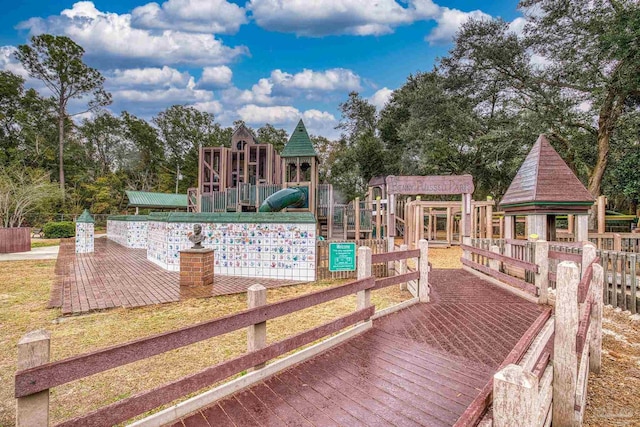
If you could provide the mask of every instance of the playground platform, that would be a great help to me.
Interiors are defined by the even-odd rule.
[[[321,426],[339,425],[354,426],[452,426],[473,406],[499,367],[531,327],[543,315],[544,307],[524,300],[463,270],[436,270],[430,272],[431,302],[414,305],[373,321],[373,328],[317,356],[179,420],[173,426]]]
[[[256,278],[214,275],[213,291],[209,286],[205,289],[193,288],[181,290],[179,284],[179,272],[170,272],[147,260],[145,249],[130,249],[104,238],[97,238],[95,242],[95,253],[75,254],[74,239],[62,239],[55,268],[56,280],[53,286],[49,303],[49,308],[60,307],[63,314],[78,314],[98,310],[120,307],[129,308],[180,301],[182,299],[196,297],[200,298],[241,293],[256,282]],[[293,285],[296,281],[273,279],[260,279],[260,283],[269,288]]]

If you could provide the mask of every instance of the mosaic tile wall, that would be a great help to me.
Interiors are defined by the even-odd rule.
[[[78,223],[77,221],[76,225],[75,248],[75,253],[90,253],[94,252],[94,223]]]
[[[108,220],[107,223],[107,238],[119,244],[128,248],[132,248],[147,249],[147,221],[130,221]]]
[[[306,281],[315,281],[316,253],[316,234],[315,224],[275,223],[203,223],[203,246],[214,249],[214,274],[248,277],[259,277]],[[166,269],[174,271],[179,271],[179,251],[193,246],[186,235],[193,230],[193,223],[170,223],[150,221],[148,227],[148,243],[147,258]]]

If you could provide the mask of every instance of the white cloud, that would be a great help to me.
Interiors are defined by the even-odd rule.
[[[222,0],[168,0],[160,4],[152,2],[133,9],[131,22],[133,27],[148,29],[169,29],[190,32],[234,34],[238,31],[239,27],[247,22],[246,14],[244,9],[235,4]]]
[[[252,16],[258,25],[268,30],[293,33],[306,36],[321,36],[333,34],[378,35],[392,33],[395,27],[410,24],[417,20],[434,18],[439,12],[439,6],[435,5],[432,0],[410,0],[406,2],[393,0],[378,0],[374,2],[367,0],[290,0],[286,1],[278,0],[250,0],[246,8],[252,12]]]
[[[146,90],[127,89],[112,91],[114,100],[123,101],[134,101],[138,103],[149,103],[158,104],[167,107],[176,104],[183,104],[213,100],[213,93],[209,91],[199,90],[195,90],[186,86],[185,88],[175,88]]]
[[[298,109],[292,106],[287,105],[275,106],[261,106],[250,104],[243,107],[237,110],[238,116],[247,123],[252,124],[261,125],[265,123],[270,123],[278,127],[282,127],[288,130],[293,129],[299,120],[303,120],[309,132],[312,134],[322,135],[329,138],[335,138],[337,135],[334,128],[337,122],[335,116],[329,112],[312,109],[302,112]]]
[[[71,9],[64,9],[59,16],[51,16],[47,18],[32,18],[20,24],[18,29],[28,29],[32,35],[44,33],[60,34],[68,36],[85,49],[88,55],[97,61],[112,65],[114,61],[131,62],[163,65],[172,64],[192,64],[213,65],[229,63],[238,57],[248,53],[248,49],[242,45],[232,48],[226,46],[211,34],[196,34],[170,30],[159,31],[155,32],[131,27],[131,14],[119,14],[99,11],[91,1],[82,1],[74,4]]]
[[[378,111],[381,111],[389,100],[393,92],[394,91],[385,87],[375,92],[368,100],[375,106]]]
[[[351,70],[342,68],[335,68],[324,71],[314,71],[309,69],[305,69],[301,72],[294,74],[287,73],[277,69],[271,72],[271,80],[276,87],[280,87],[285,89],[304,90],[330,91],[343,90],[360,90],[360,77]]]
[[[14,55],[17,49],[13,46],[0,46],[0,70],[9,71],[26,79],[28,78],[28,72],[22,65],[15,57]]]
[[[186,86],[192,78],[188,72],[181,72],[174,68],[166,66],[160,68],[153,68],[117,69],[113,71],[105,73],[108,86],[125,87],[159,87]]]
[[[467,21],[472,18],[477,20],[484,19],[491,19],[491,16],[479,10],[468,12],[464,12],[456,9],[442,8],[441,13],[436,19],[437,25],[424,40],[428,41],[431,44],[440,44],[450,42],[460,27]]]
[[[215,115],[219,114],[224,111],[222,104],[218,101],[214,100],[213,101],[197,102],[192,105],[195,108],[201,111],[211,113]]]
[[[509,23],[508,29],[519,37],[521,37],[522,36],[524,32],[524,28],[527,22],[526,18],[520,17],[518,17]]]
[[[202,73],[200,80],[198,82],[198,86],[202,87],[213,88],[220,88],[229,86],[231,84],[233,73],[231,69],[224,65],[213,67],[204,67]]]
[[[236,105],[259,103],[267,105],[272,104],[276,101],[272,96],[272,91],[273,85],[269,79],[263,78],[254,84],[250,90],[243,90],[233,87],[222,91],[222,98],[225,103]]]

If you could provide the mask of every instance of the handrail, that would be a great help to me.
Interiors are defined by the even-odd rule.
[[[517,278],[485,266],[463,258],[461,260],[462,264],[466,266],[482,272],[486,274],[524,291],[534,296],[538,296],[538,291],[536,286]]]
[[[377,263],[390,262],[402,260],[410,258],[416,258],[420,256],[420,249],[413,250],[399,251],[388,252],[382,253],[372,254],[372,262],[373,264]]]
[[[528,329],[498,368],[498,372],[508,365],[514,363],[518,363],[522,358],[551,315],[551,308],[546,308]],[[493,383],[493,376],[455,423],[453,427],[470,427],[476,425],[492,401]]]
[[[197,373],[117,402],[80,417],[63,422],[57,427],[97,427],[107,425],[114,425],[127,420],[139,414],[171,402],[183,396],[197,391],[226,378],[234,374],[272,359],[358,322],[370,318],[375,310],[375,306],[371,306],[320,326],[269,345],[261,349],[245,354],[233,359],[205,369]]]
[[[22,397],[114,368],[195,343],[275,318],[312,306],[375,287],[375,278],[371,276],[336,287],[242,311],[238,313],[169,332],[160,334],[54,362],[17,372],[15,376],[15,398]]]
[[[461,245],[462,249],[472,252],[485,257],[493,259],[519,267],[531,272],[538,273],[539,268],[537,264],[525,261],[524,261],[497,253],[492,252],[487,250],[466,245]]]

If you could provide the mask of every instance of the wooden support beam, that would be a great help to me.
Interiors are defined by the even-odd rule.
[[[538,398],[538,380],[537,376],[524,370],[521,366],[514,364],[510,364],[495,374],[493,384],[493,427],[510,427],[514,426],[527,427],[537,427],[539,407]]]

